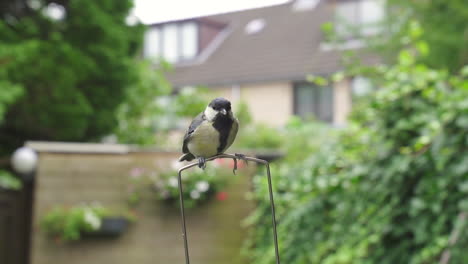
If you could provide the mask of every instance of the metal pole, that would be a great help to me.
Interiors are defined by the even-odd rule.
[[[182,220],[182,228],[184,241],[185,255],[186,260],[186,264],[190,264],[190,260],[189,255],[187,238],[186,225],[185,216],[184,203],[183,194],[182,179],[181,174],[182,170],[179,170],[178,175],[179,195],[180,200],[180,204]]]
[[[219,155],[206,159],[206,162],[219,158],[228,158],[236,160],[241,159],[248,161],[252,161],[258,163],[264,164],[266,166],[269,189],[269,194],[272,216],[273,233],[276,259],[276,264],[280,264],[279,250],[278,245],[277,233],[276,222],[275,209],[272,184],[269,163],[265,160],[245,156],[241,158],[238,156],[230,154],[219,154]],[[182,228],[183,234],[186,263],[186,264],[190,264],[188,245],[188,239],[186,229],[185,211],[184,204],[183,194],[182,179],[181,175],[182,171],[183,171],[198,165],[198,162],[187,165],[179,169],[178,174],[179,195],[180,199],[180,205],[182,221]]]
[[[269,163],[265,161],[266,162],[265,164],[267,169],[267,173],[269,189],[269,193],[270,203],[272,214],[272,224],[273,228],[274,244],[275,248],[276,264],[280,264],[279,252],[278,243],[276,224],[275,209],[273,194],[271,176]]]

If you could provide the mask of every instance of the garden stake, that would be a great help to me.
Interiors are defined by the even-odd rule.
[[[276,264],[280,264],[276,224],[275,209],[273,194],[272,184],[269,163],[265,160],[245,156],[236,154],[237,155],[227,154],[220,154],[213,157],[206,159],[206,162],[219,158],[225,158],[234,159],[237,164],[237,159],[241,159],[247,161],[251,161],[263,164],[266,166],[269,189],[269,195],[271,208],[274,243],[275,248]],[[186,228],[185,212],[183,194],[182,178],[181,175],[184,170],[197,166],[198,162],[189,164],[179,169],[178,174],[179,195],[180,201],[180,206],[182,221],[182,228],[184,243],[185,254],[186,264],[190,264],[187,233]]]

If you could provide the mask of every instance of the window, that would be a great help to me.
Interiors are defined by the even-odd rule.
[[[183,59],[190,59],[194,57],[197,53],[198,45],[197,40],[197,27],[195,23],[186,23],[182,25],[181,32],[181,41],[182,46],[181,55]]]
[[[320,0],[295,0],[293,4],[293,11],[305,11],[314,9],[318,4],[319,4]]]
[[[169,62],[174,63],[191,60],[198,54],[198,28],[196,22],[186,22],[184,23],[170,23],[148,29],[145,35],[144,52],[144,57],[149,58],[157,58],[161,57]]]
[[[380,24],[385,16],[384,12],[385,0],[343,0],[337,4],[336,11],[336,15],[337,23],[336,30],[339,37],[347,39],[378,34],[381,29]]]
[[[313,116],[320,120],[328,122],[333,122],[333,87],[327,87],[317,86],[311,83],[302,82],[295,84],[294,89],[294,110],[295,114],[305,118]]]
[[[145,35],[144,50],[144,56],[147,58],[157,58],[161,55],[160,52],[160,30],[157,28],[150,28],[146,31]]]
[[[164,58],[165,59],[170,62],[176,62],[178,58],[178,37],[177,26],[174,24],[168,24],[163,26],[162,31],[163,42],[162,43],[162,54]]]

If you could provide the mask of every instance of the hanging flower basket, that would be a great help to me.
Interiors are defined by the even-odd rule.
[[[49,235],[54,238],[56,242],[81,240],[84,237],[116,237],[125,232],[131,222],[135,221],[136,217],[130,212],[117,213],[98,205],[88,206],[90,205],[79,205],[81,206],[69,207],[56,207],[45,215],[41,222],[42,229]]]
[[[117,237],[119,236],[126,231],[130,223],[128,219],[124,217],[104,217],[101,222],[99,229],[90,232],[86,232],[82,235],[89,237]]]

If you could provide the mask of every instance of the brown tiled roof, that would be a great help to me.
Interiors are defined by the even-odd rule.
[[[217,86],[268,81],[291,80],[303,80],[307,74],[327,74],[335,72],[341,69],[340,60],[341,54],[338,50],[325,51],[319,47],[323,40],[323,34],[320,26],[333,18],[333,6],[322,0],[320,4],[313,9],[305,11],[292,11],[292,3],[204,17],[211,20],[228,23],[230,32],[221,44],[203,62],[182,66],[176,66],[173,72],[168,75],[169,80],[176,86],[194,85]],[[264,19],[266,23],[265,28],[258,33],[249,35],[245,33],[245,26],[251,21],[259,18]]]

